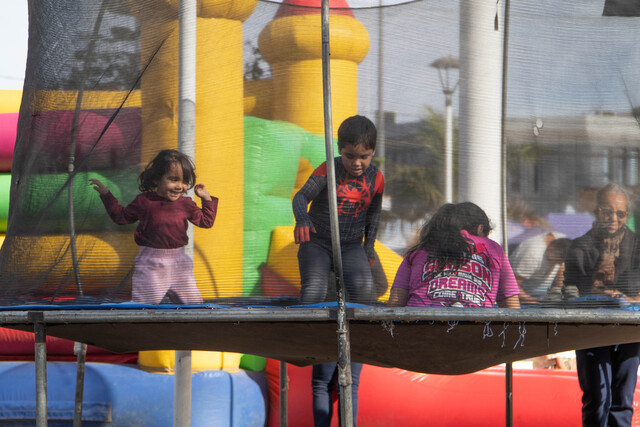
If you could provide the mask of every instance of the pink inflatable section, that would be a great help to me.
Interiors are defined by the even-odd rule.
[[[81,111],[76,119],[74,111],[44,111],[31,118],[30,146],[41,154],[47,156],[49,164],[57,171],[66,171],[69,160],[69,149],[72,139],[74,126],[78,126],[75,143],[75,156],[76,162],[88,161],[87,166],[94,169],[113,169],[129,161],[135,164],[139,159],[139,146],[134,141],[140,137],[138,110],[121,110],[117,121],[110,122],[111,110],[101,114],[99,110],[91,111]],[[128,131],[123,131],[121,125],[126,125]]]
[[[467,375],[447,376],[415,373],[403,370],[365,365],[362,372],[359,393],[359,408],[358,425],[363,427],[380,426],[494,426],[505,425],[505,371],[503,367],[495,367]],[[513,369],[513,424],[518,427],[535,426],[581,426],[581,391],[578,384],[576,371],[566,371],[539,369]],[[288,423],[298,427],[313,426],[311,390],[311,368],[288,365],[289,388],[288,395]],[[266,369],[269,387],[269,426],[279,426],[279,361],[268,359]],[[331,426],[338,426],[337,411],[337,402],[334,402],[334,418]],[[640,425],[640,411],[636,408],[633,425]],[[640,389],[636,388],[635,402],[640,401]]]
[[[9,172],[11,169],[13,154],[16,140],[18,119],[19,113],[4,113],[0,114],[0,172]]]

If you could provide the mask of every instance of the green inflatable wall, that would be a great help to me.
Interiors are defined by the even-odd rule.
[[[247,296],[261,295],[259,266],[266,263],[273,229],[277,226],[294,225],[291,202],[300,159],[305,158],[316,168],[326,159],[324,136],[310,133],[295,125],[288,122],[272,121],[251,117],[245,117],[244,126],[244,154],[245,158],[244,169],[244,223],[243,294]]]
[[[127,204],[138,194],[137,183],[138,171],[123,171],[81,172],[76,174],[73,181],[73,205],[75,216],[76,232],[106,231],[110,230],[125,231],[126,229],[113,223],[108,216],[98,194],[89,183],[89,178],[98,178],[122,204]],[[28,176],[26,183],[21,184],[29,189],[17,200],[19,215],[28,217],[32,221],[20,221],[24,223],[37,224],[37,228],[26,234],[47,234],[66,233],[69,229],[69,209],[67,180],[69,176],[65,173],[58,174],[45,174]]]
[[[0,233],[6,233],[7,223],[9,211],[10,190],[11,180],[11,173],[2,173],[0,176]]]

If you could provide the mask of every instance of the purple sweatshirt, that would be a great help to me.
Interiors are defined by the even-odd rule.
[[[506,255],[499,244],[487,238],[474,236],[463,230],[462,234],[465,239],[474,243],[475,251],[471,259],[455,271],[448,267],[434,275],[436,261],[428,258],[428,253],[423,249],[415,250],[406,256],[397,271],[393,286],[407,290],[409,292],[407,306],[446,307],[450,306],[471,307],[494,307],[497,302],[519,294],[518,285]]]

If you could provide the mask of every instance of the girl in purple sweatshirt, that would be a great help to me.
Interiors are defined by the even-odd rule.
[[[391,291],[389,302],[389,306],[450,307],[492,307],[519,308],[519,288],[508,260],[500,245],[487,237],[491,229],[489,219],[481,208],[470,202],[443,205],[425,225],[421,230],[419,243],[409,250],[397,272]]]

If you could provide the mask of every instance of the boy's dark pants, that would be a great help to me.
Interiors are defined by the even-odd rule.
[[[333,405],[332,395],[336,387],[339,395],[337,374],[338,370],[337,361],[314,365],[312,369],[313,414],[315,427],[329,427],[331,424]],[[352,398],[353,426],[357,426],[358,398],[358,389],[360,376],[363,364],[357,363],[351,363],[351,371],[352,383],[351,390]]]
[[[299,267],[301,278],[301,304],[311,304],[324,302],[327,296],[330,273],[333,269],[333,260],[331,247],[324,243],[312,240],[300,244],[298,255]],[[366,253],[360,243],[342,244],[342,256],[343,276],[347,294],[347,301],[365,304],[372,304],[374,296],[374,288],[373,279]]]
[[[576,360],[579,383],[583,392],[582,403],[582,414],[583,426],[631,426],[633,411],[633,400],[636,384],[640,355],[640,343],[624,344],[576,350]]]
[[[331,246],[323,242],[312,241],[301,243],[298,253],[299,267],[301,278],[301,304],[308,304],[320,303],[325,301],[329,284],[330,274],[333,269],[333,260]],[[341,245],[342,255],[343,275],[348,301],[369,304],[373,303],[374,293],[374,287],[372,274],[366,254],[360,243]],[[331,395],[332,391],[337,385],[334,377],[337,367],[336,361],[313,366],[312,373],[313,407],[315,427],[330,426],[332,404]],[[358,402],[358,386],[362,364],[356,363],[351,363],[352,381],[352,398],[354,425],[356,425]]]

